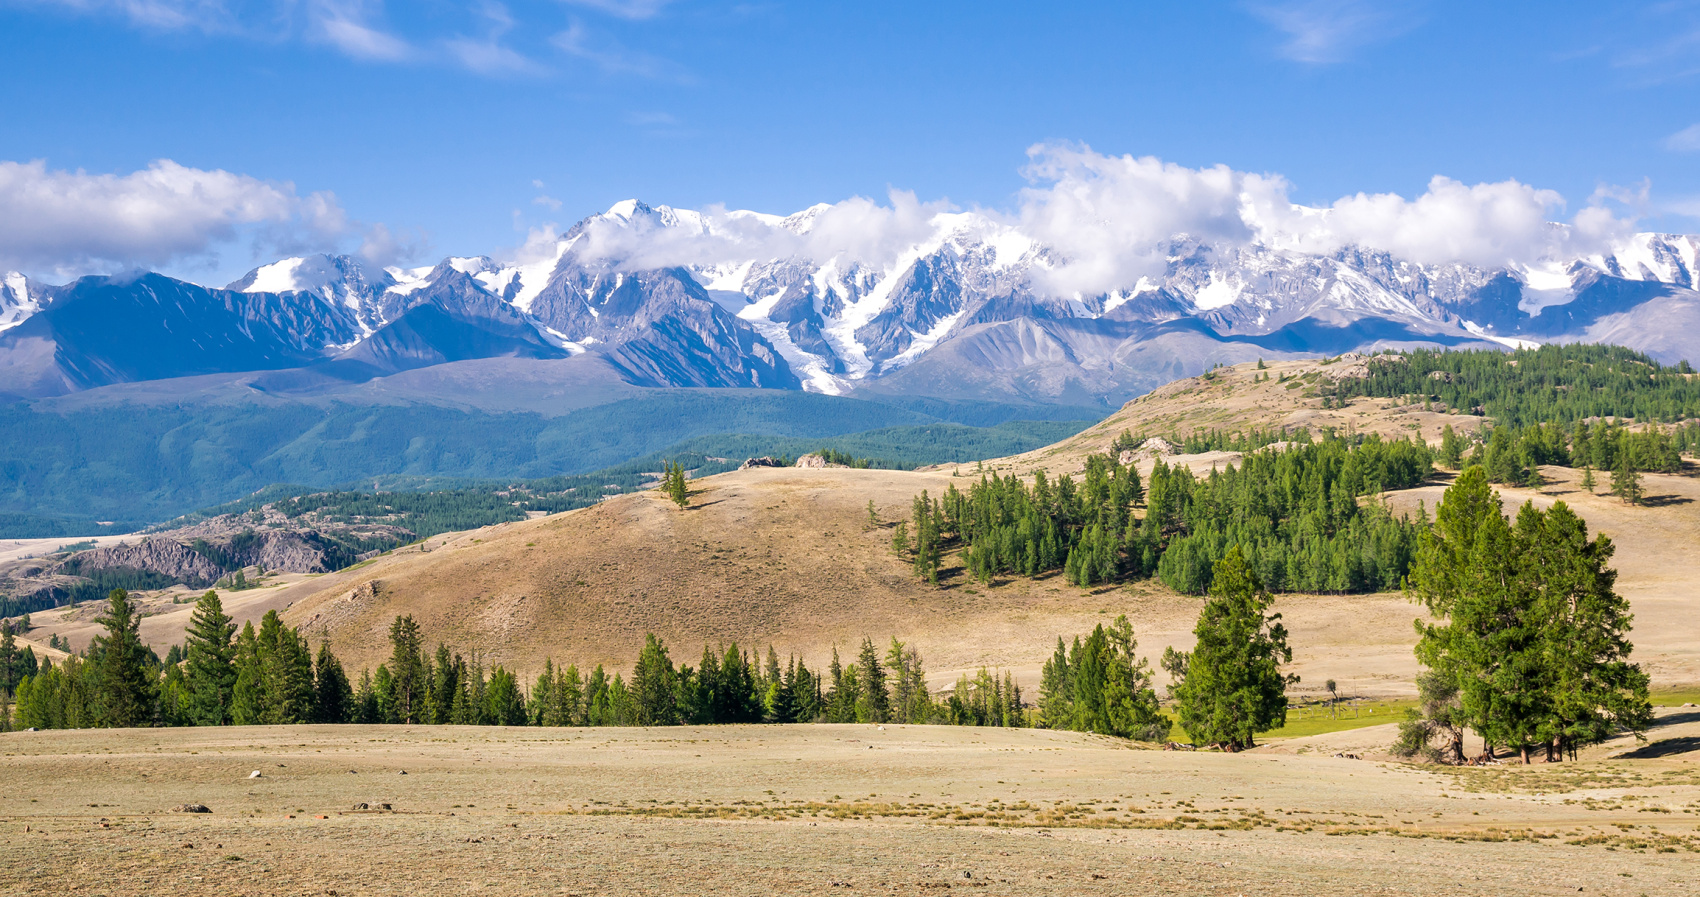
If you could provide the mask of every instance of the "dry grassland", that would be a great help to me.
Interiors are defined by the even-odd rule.
[[[547,659],[626,670],[651,630],[670,644],[675,661],[695,664],[704,645],[772,646],[824,669],[833,648],[852,654],[864,635],[883,645],[892,635],[920,647],[936,687],[982,665],[1010,670],[1031,690],[1059,635],[1072,637],[1125,612],[1134,623],[1144,654],[1156,659],[1168,645],[1188,648],[1201,599],[1172,593],[1156,581],[1088,590],[1069,586],[1060,575],[978,584],[949,557],[942,589],[917,581],[889,549],[892,522],[907,516],[912,496],[969,484],[975,464],[921,471],[755,469],[693,481],[693,507],[682,512],[654,493],[623,496],[580,511],[440,537],[333,575],[282,578],[274,587],[224,595],[239,622],[277,607],[316,642],[325,638],[352,669],[375,666],[388,655],[387,629],[396,614],[413,614],[431,645],[440,640],[533,677]],[[1693,581],[1700,554],[1700,479],[1650,474],[1644,479],[1654,506],[1632,509],[1611,498],[1581,496],[1571,471],[1548,468],[1554,484],[1539,491],[1505,490],[1508,510],[1529,497],[1543,505],[1563,498],[1618,544],[1619,587],[1636,612],[1636,655],[1662,689],[1700,683],[1700,598]],[[1070,473],[1122,431],[1164,433],[1216,428],[1327,426],[1436,439],[1444,423],[1466,430],[1479,420],[1369,399],[1335,410],[1282,383],[1349,372],[1348,363],[1278,362],[1262,373],[1248,364],[1164,387],[1083,434],[1029,455],[989,462],[988,468],[1025,473],[1039,466]],[[1422,612],[1398,595],[1281,595],[1276,604],[1292,634],[1299,696],[1315,697],[1330,677],[1348,694],[1396,699],[1414,693],[1413,620]],[[180,640],[192,607],[165,595],[148,597],[143,636],[160,647]],[[36,642],[57,631],[79,647],[94,633],[95,607],[36,614]],[[1434,505],[1445,488],[1440,482],[1387,497],[1401,511]],[[1217,452],[1169,459],[1203,472],[1238,456]],[[880,523],[867,523],[868,501],[876,504]]]
[[[1148,894],[1691,894],[1700,886],[1700,768],[1693,752],[1664,755],[1664,746],[1700,741],[1700,713],[1669,711],[1638,759],[1608,759],[1635,746],[1612,745],[1573,765],[1446,770],[1334,757],[1326,738],[1234,755],[1136,750],[1119,741],[1069,733],[929,727],[815,726],[594,730],[398,727],[325,727],[14,733],[0,737],[0,894],[406,894],[750,895],[962,892],[987,895]],[[170,812],[185,802],[205,804],[210,815]]]

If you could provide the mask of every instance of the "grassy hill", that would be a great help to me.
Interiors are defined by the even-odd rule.
[[[891,523],[907,515],[913,495],[967,485],[978,465],[952,464],[921,471],[758,469],[695,479],[692,508],[680,511],[654,492],[623,495],[582,510],[440,536],[339,573],[288,581],[245,599],[255,608],[287,606],[286,619],[360,669],[387,657],[387,627],[397,614],[413,614],[431,644],[440,640],[533,675],[546,659],[626,669],[650,630],[668,642],[675,660],[694,663],[704,647],[731,642],[803,655],[812,666],[825,666],[835,645],[846,655],[866,636],[884,644],[892,635],[919,646],[936,681],[982,665],[1011,669],[1028,688],[1060,635],[1072,637],[1125,612],[1134,623],[1144,653],[1154,658],[1168,645],[1188,646],[1201,599],[1174,593],[1153,580],[1083,590],[1057,575],[976,582],[948,555],[940,587],[919,582],[890,550]],[[1037,452],[985,462],[986,470],[1076,472],[1087,453],[1105,450],[1121,431],[1182,436],[1201,431],[1305,426],[1436,439],[1445,423],[1467,432],[1482,420],[1394,399],[1355,397],[1342,407],[1323,407],[1324,379],[1351,375],[1359,361],[1238,366],[1176,383],[1130,404],[1099,425]],[[1609,497],[1582,495],[1574,471],[1546,467],[1541,490],[1502,489],[1508,511],[1527,499],[1544,506],[1562,498],[1618,543],[1619,588],[1637,613],[1636,653],[1662,689],[1700,681],[1700,615],[1688,572],[1700,568],[1700,486],[1691,463],[1684,475],[1646,474],[1650,507],[1630,508]],[[1292,634],[1300,694],[1316,692],[1329,677],[1361,695],[1397,696],[1412,691],[1411,621],[1421,612],[1398,595],[1293,595],[1276,601]],[[167,607],[144,623],[144,633],[159,644],[175,640],[188,616],[187,605]],[[1443,473],[1423,486],[1387,497],[1402,512],[1435,505],[1449,477]],[[1238,459],[1235,452],[1213,451],[1167,458],[1202,472]],[[867,521],[870,499],[880,522]]]

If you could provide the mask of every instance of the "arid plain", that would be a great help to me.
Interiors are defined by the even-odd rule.
[[[1700,766],[1693,762],[1700,712],[1664,710],[1651,747],[1615,742],[1572,764],[1518,768],[1436,768],[1333,756],[1359,742],[1385,741],[1387,727],[1270,745],[1239,755],[1140,750],[1113,739],[1042,731],[890,726],[804,726],[573,730],[400,727],[321,727],[17,733],[1,736],[0,892],[106,894],[555,894],[614,895],[935,893],[1036,894],[1692,894],[1700,884]],[[186,802],[205,804],[208,814],[172,812]]]
[[[1390,723],[1298,737],[1299,733],[1379,720],[1289,726],[1246,754],[1167,752],[1074,733],[929,727],[823,726],[560,730],[403,727],[321,727],[10,733],[0,740],[0,892],[280,894],[522,893],[577,894],[1005,893],[1010,894],[1692,894],[1700,886],[1700,709],[1700,622],[1691,574],[1700,560],[1700,487],[1689,473],[1646,476],[1649,508],[1583,493],[1574,471],[1548,467],[1541,490],[1502,490],[1507,506],[1564,500],[1617,543],[1618,586],[1637,614],[1632,640],[1664,708],[1645,744],[1626,738],[1586,751],[1577,763],[1454,769],[1392,762]],[[389,620],[413,613],[427,635],[533,675],[546,658],[627,669],[646,631],[659,632],[687,663],[707,643],[772,644],[822,667],[831,649],[896,636],[921,648],[936,688],[981,665],[1011,670],[1029,690],[1056,640],[1127,613],[1148,657],[1189,644],[1200,601],[1150,582],[1088,591],[1049,577],[979,583],[950,570],[941,589],[917,581],[889,551],[890,526],[919,491],[966,485],[977,464],[923,471],[751,470],[695,481],[692,509],[679,512],[653,493],[627,496],[576,512],[436,538],[333,575],[276,579],[273,586],[229,596],[239,620],[275,608],[359,669],[382,660]],[[1376,399],[1329,410],[1244,368],[1166,387],[1070,441],[986,468],[1070,472],[1120,433],[1303,424],[1437,438],[1441,424],[1475,421]],[[1280,595],[1276,607],[1292,632],[1298,698],[1314,698],[1331,677],[1347,692],[1394,700],[1412,693],[1415,606],[1399,595]],[[162,647],[179,639],[190,608],[164,593],[150,596],[142,634]],[[59,633],[79,647],[92,631],[92,616],[82,611],[40,613],[32,641]],[[1385,496],[1396,509],[1432,508],[1447,484],[1444,473],[1423,487]],[[1167,458],[1203,471],[1236,458],[1221,452]],[[197,802],[210,814],[172,812]]]

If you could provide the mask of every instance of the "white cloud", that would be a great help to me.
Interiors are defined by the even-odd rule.
[[[1221,165],[1195,169],[1151,157],[1107,156],[1080,145],[1042,144],[1029,149],[1028,183],[1013,214],[982,210],[963,216],[946,201],[923,202],[910,192],[892,191],[884,203],[861,197],[815,207],[786,219],[715,207],[693,212],[601,216],[588,221],[575,253],[627,271],[678,265],[719,265],[755,259],[806,258],[821,264],[833,258],[883,267],[964,227],[1017,234],[1048,250],[1031,273],[1035,289],[1053,295],[1098,295],[1165,275],[1174,239],[1185,237],[1219,251],[1261,245],[1326,255],[1353,245],[1424,265],[1463,263],[1490,269],[1595,254],[1633,232],[1637,216],[1649,210],[1649,187],[1601,187],[1567,223],[1555,220],[1566,204],[1560,194],[1512,180],[1471,185],[1437,175],[1419,196],[1359,193],[1323,206],[1301,206],[1290,201],[1291,185],[1280,175],[1243,172]]]
[[[649,54],[630,50],[612,38],[594,33],[581,22],[572,20],[567,29],[556,34],[550,41],[554,46],[565,53],[593,64],[607,74],[618,75],[634,75],[640,77],[681,81],[688,80],[678,65],[668,60]]]
[[[231,34],[261,40],[276,40],[299,36],[311,42],[327,45],[353,58],[371,61],[396,62],[414,58],[419,52],[407,41],[384,26],[383,0],[158,0],[8,0],[14,4],[56,7],[83,14],[118,16],[136,26],[152,30]]]
[[[1666,149],[1673,152],[1700,152],[1700,123],[1697,123],[1674,133],[1663,140],[1661,145]]]
[[[485,2],[480,9],[482,14],[489,24],[488,31],[482,39],[459,37],[445,42],[445,46],[466,68],[482,74],[493,75],[509,74],[518,75],[534,75],[546,72],[546,68],[523,54],[503,44],[502,39],[513,27],[515,22],[505,6],[496,2]]]
[[[428,239],[421,233],[397,233],[386,225],[379,223],[366,229],[357,253],[369,262],[379,267],[384,267],[413,261],[425,256],[430,247]]]
[[[1287,36],[1280,49],[1281,56],[1297,61],[1315,64],[1340,62],[1359,47],[1395,36],[1415,26],[1418,20],[1409,3],[1365,0],[1289,0],[1289,2],[1255,3],[1246,5],[1249,12]]]
[[[384,30],[374,22],[382,16],[382,0],[310,0],[307,6],[308,34],[314,39],[332,46],[354,58],[375,61],[401,61],[413,55],[413,48],[404,40]]]
[[[938,216],[952,208],[946,201],[920,202],[913,193],[893,190],[885,205],[861,196],[817,206],[786,219],[743,212],[730,212],[721,207],[677,213],[678,222],[668,227],[657,218],[639,214],[627,219],[608,215],[588,221],[581,241],[573,250],[583,259],[604,261],[627,271],[679,265],[717,265],[757,258],[806,258],[823,262],[834,258],[879,267],[890,265],[903,253],[939,234]]]
[[[81,13],[103,13],[119,15],[138,27],[161,30],[184,30],[221,31],[235,27],[235,20],[227,4],[221,0],[12,0],[20,5],[53,6]]]
[[[178,260],[205,256],[251,230],[263,242],[276,245],[296,244],[326,247],[351,226],[333,195],[324,192],[300,197],[291,183],[262,180],[221,170],[200,170],[163,159],[140,171],[122,175],[50,170],[43,160],[0,163],[0,269],[22,269],[56,274],[134,265],[158,266]]]
[[[638,20],[653,18],[674,0],[564,0],[564,2],[577,6],[589,8],[625,19]]]
[[[1020,224],[1026,235],[1057,250],[1063,256],[1054,267],[1037,273],[1044,287],[1059,293],[1097,293],[1134,284],[1142,276],[1161,275],[1166,264],[1165,240],[1182,233],[1212,243],[1244,243],[1254,236],[1242,209],[1248,190],[1260,194],[1267,189],[1261,176],[1244,174],[1220,165],[1205,169],[1191,169],[1151,157],[1104,156],[1082,146],[1047,144],[1031,147],[1024,175],[1035,185],[1021,192]]]

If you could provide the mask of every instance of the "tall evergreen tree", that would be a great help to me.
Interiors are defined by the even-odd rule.
[[[864,638],[857,664],[860,674],[860,686],[855,716],[858,722],[883,723],[890,720],[890,696],[883,667],[877,650],[869,638]]]
[[[1216,564],[1210,597],[1202,611],[1195,632],[1198,642],[1190,654],[1167,650],[1163,661],[1174,682],[1169,687],[1181,725],[1196,743],[1217,744],[1232,752],[1254,746],[1254,734],[1281,726],[1286,718],[1286,686],[1297,681],[1297,676],[1280,673],[1280,666],[1292,660],[1280,614],[1266,614],[1273,602],[1236,545]]]
[[[392,654],[389,662],[391,683],[391,713],[395,722],[408,724],[421,723],[426,719],[424,669],[421,653],[422,640],[418,624],[409,615],[397,617],[390,628]]]
[[[333,724],[352,722],[356,712],[354,692],[342,664],[331,651],[327,642],[322,642],[314,667],[314,700],[313,721],[318,723]]]
[[[678,723],[675,669],[662,642],[651,633],[646,635],[645,645],[634,669],[631,687],[637,725],[674,725]]]
[[[1528,763],[1533,752],[1544,748],[1551,760],[1622,730],[1643,732],[1650,720],[1646,675],[1627,660],[1631,648],[1626,637],[1630,621],[1627,604],[1614,590],[1615,573],[1606,566],[1614,548],[1604,536],[1589,540],[1585,523],[1560,501],[1547,513],[1525,503],[1513,528],[1481,472],[1471,469],[1448,490],[1410,576],[1409,595],[1427,606],[1440,622],[1419,626],[1418,659],[1457,691],[1457,717],[1484,738],[1490,752],[1496,744],[1512,748]]]
[[[1644,501],[1644,489],[1641,478],[1628,452],[1619,452],[1619,459],[1613,468],[1610,489],[1611,493],[1619,497],[1627,504],[1638,505]]]
[[[231,722],[233,694],[236,677],[234,636],[237,628],[230,617],[224,613],[218,592],[209,590],[198,600],[186,634],[186,655],[184,667],[184,684],[187,695],[187,714],[194,725],[224,725]]]
[[[125,728],[148,725],[153,721],[154,678],[148,663],[151,653],[141,640],[139,633],[140,618],[125,589],[119,588],[109,594],[107,612],[97,620],[106,632],[94,638],[89,652],[93,669],[96,717],[103,727]]]

